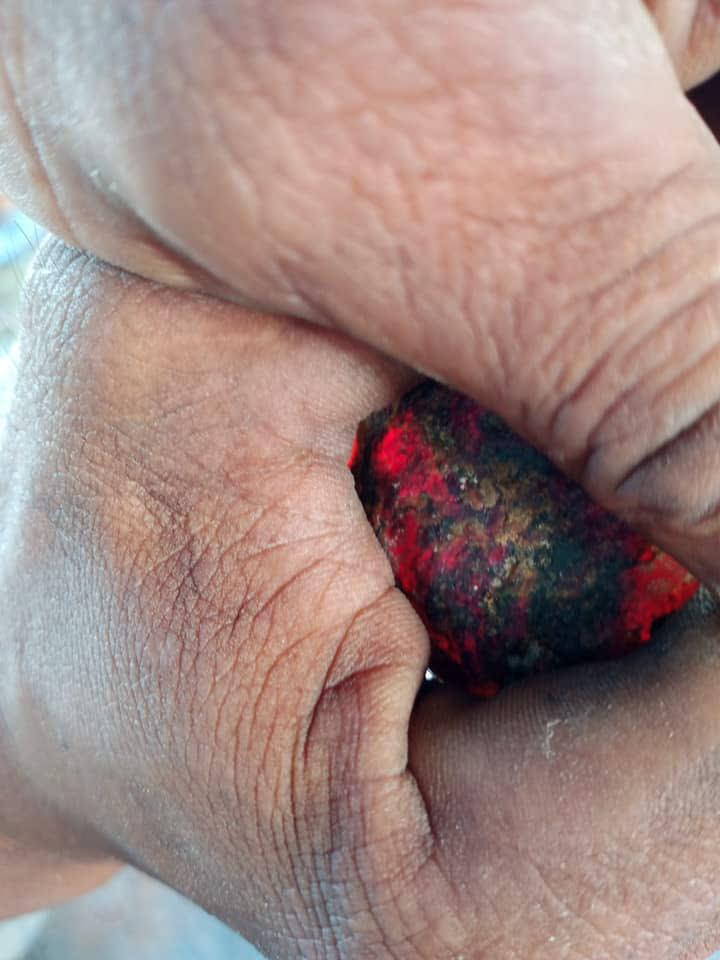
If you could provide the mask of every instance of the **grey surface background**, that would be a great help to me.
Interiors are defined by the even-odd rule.
[[[161,884],[127,867],[106,884],[90,894],[50,911],[46,911],[0,925],[0,960],[262,960],[261,955],[249,944],[217,920]]]

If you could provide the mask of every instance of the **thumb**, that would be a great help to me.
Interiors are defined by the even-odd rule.
[[[455,161],[448,174],[453,205],[446,211],[432,210],[429,194],[441,192],[435,180],[414,195],[427,220],[418,232],[396,223],[399,246],[395,272],[376,283],[377,302],[363,309],[352,280],[323,275],[325,292],[343,291],[323,309],[347,330],[479,400],[496,411],[606,506],[674,555],[706,583],[720,579],[720,313],[720,147],[700,115],[683,93],[662,49],[653,49],[647,22],[647,52],[619,81],[609,70],[602,95],[595,80],[564,94],[602,115],[576,127],[577,136],[562,140],[556,157],[531,127],[507,137],[507,164],[483,182],[462,179],[463,161]]]
[[[707,583],[720,579],[720,287],[720,149],[691,104],[666,79],[664,93],[644,95],[646,116],[634,137],[618,143],[611,158],[577,149],[576,168],[549,184],[527,177],[508,204],[508,191],[496,202],[497,221],[481,219],[472,202],[459,212],[461,247],[447,246],[451,278],[445,282],[424,267],[429,260],[427,250],[408,259],[403,283],[412,319],[368,332],[367,316],[348,324],[358,336],[370,337],[419,368],[467,392],[496,411],[604,504],[675,556]]]
[[[23,3],[3,6],[0,130],[12,148],[0,153],[5,188],[68,240],[128,269],[176,285],[199,284],[227,297],[330,325],[475,396],[548,454],[599,499],[711,582],[720,579],[716,513],[720,489],[717,446],[720,357],[720,148],[682,92],[680,74],[696,78],[717,61],[718,19],[711,3],[551,0],[530,4],[488,2],[358,5],[315,0],[300,7],[249,3],[241,16],[231,0],[213,7],[184,0],[182,17],[164,20],[158,35],[133,32],[153,5],[133,0],[131,17],[117,2],[106,19],[56,13],[57,4],[36,0],[32,32]],[[703,56],[691,69],[683,65],[682,48]],[[695,47],[696,31],[680,27],[704,23],[706,41]],[[65,71],[68,48],[82,69]],[[33,77],[50,75],[57,83],[34,85]]]

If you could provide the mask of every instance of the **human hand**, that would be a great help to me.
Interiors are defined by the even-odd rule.
[[[701,960],[717,943],[715,883],[720,865],[716,803],[720,781],[717,753],[718,616],[707,596],[667,628],[665,640],[627,661],[570,670],[510,688],[493,702],[475,703],[448,689],[432,689],[415,701],[429,650],[426,631],[400,592],[357,500],[347,463],[356,421],[406,387],[409,371],[337,333],[162,288],[116,272],[55,244],[42,252],[27,296],[17,390],[2,450],[0,703],[5,803],[0,803],[0,832],[31,848],[90,862],[96,877],[106,856],[131,862],[183,891],[250,937],[273,958],[430,958]]]
[[[0,11],[1,80],[0,148],[5,185],[18,202],[70,242],[129,270],[179,286],[200,286],[226,297],[338,328],[477,397],[550,455],[606,506],[620,513],[710,582],[719,579],[717,402],[720,397],[717,220],[720,207],[720,152],[681,91],[720,65],[720,23],[712,0],[488,2],[309,2],[121,0],[102,7],[37,0],[5,0]]]

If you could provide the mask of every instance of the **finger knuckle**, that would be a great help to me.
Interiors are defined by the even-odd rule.
[[[720,308],[719,233],[720,213],[708,204],[710,182],[707,172],[686,166],[645,196],[661,228],[651,244],[631,235],[622,257],[624,268],[575,304],[567,338],[553,362],[550,412],[540,430],[551,456],[607,506],[640,523],[663,517],[669,526],[680,531],[700,522],[715,510],[720,488],[715,482],[715,444],[720,396],[720,331],[716,320]],[[632,235],[645,220],[634,207],[630,220],[618,220]],[[689,209],[682,218],[667,218],[677,207]]]

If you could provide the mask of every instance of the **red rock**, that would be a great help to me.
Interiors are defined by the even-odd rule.
[[[429,629],[433,649],[432,668],[439,676],[460,681],[474,694],[489,695],[506,683],[527,674],[589,660],[621,656],[649,640],[655,622],[683,605],[698,587],[697,581],[679,564],[592,501],[581,488],[567,479],[550,461],[514,434],[501,420],[466,397],[426,380],[393,407],[372,416],[360,426],[352,465],[358,491],[371,524],[389,558],[399,587],[405,592]]]

